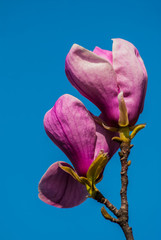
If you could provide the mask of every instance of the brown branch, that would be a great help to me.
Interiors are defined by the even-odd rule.
[[[120,146],[121,151],[119,153],[121,164],[121,189],[120,193],[121,197],[121,207],[119,210],[119,215],[118,220],[119,218],[119,224],[123,231],[127,240],[134,240],[133,234],[132,233],[132,229],[128,224],[128,217],[129,219],[128,212],[128,205],[127,194],[128,178],[127,174],[128,166],[128,158],[130,151],[131,146],[130,141],[128,142],[122,142]]]
[[[101,192],[97,191],[94,197],[95,200],[105,205],[114,215],[118,217],[119,215],[119,210],[111,203],[110,202],[110,201],[103,196]]]
[[[107,199],[98,191],[96,193],[94,197],[93,198],[99,202],[105,205],[117,218],[114,218],[109,215],[103,207],[101,210],[102,215],[106,218],[106,219],[116,223],[119,224],[123,231],[127,240],[134,240],[132,229],[129,225],[128,222],[128,205],[127,194],[128,178],[127,173],[129,164],[128,159],[129,154],[132,147],[132,145],[130,145],[130,141],[128,142],[121,142],[120,147],[121,151],[119,153],[120,158],[121,162],[121,189],[120,193],[121,197],[121,206],[119,210]]]
[[[122,210],[126,210],[126,214],[128,217],[128,207],[127,194],[128,178],[127,174],[128,166],[128,161],[127,161],[129,153],[130,153],[130,143],[128,142],[122,142],[120,146],[121,152],[119,152],[120,159],[121,163],[121,184],[122,184],[120,193],[121,197],[121,208]]]

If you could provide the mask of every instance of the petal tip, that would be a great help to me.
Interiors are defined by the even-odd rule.
[[[71,208],[77,206],[82,203],[86,200],[87,192],[85,186],[76,181],[75,179],[66,172],[65,172],[58,166],[58,161],[50,166],[46,172],[42,177],[39,183],[38,188],[39,193],[38,196],[42,201],[50,205],[54,206],[58,208]],[[59,162],[61,165],[71,167],[70,165],[66,163],[61,161],[62,162]]]

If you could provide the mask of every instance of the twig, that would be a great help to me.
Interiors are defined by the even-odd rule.
[[[110,202],[110,201],[103,196],[101,192],[97,191],[96,195],[95,195],[94,199],[103,204],[117,217],[119,216],[119,210],[111,203]]]

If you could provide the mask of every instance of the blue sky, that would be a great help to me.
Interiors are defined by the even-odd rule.
[[[47,0],[18,0],[0,0],[0,104],[1,108],[0,129],[1,163],[0,186],[1,191],[0,204],[0,239],[4,240],[53,239],[69,239],[73,240],[92,239],[125,239],[121,230],[117,225],[103,219],[100,212],[101,206],[90,198],[80,206],[70,209],[58,209],[41,202],[38,198],[38,183],[42,175],[51,164],[56,161],[69,161],[66,157],[50,140],[45,133],[43,126],[43,118],[46,111],[50,109],[61,95],[68,93],[80,98],[89,110],[95,114],[99,113],[98,109],[75,90],[70,84],[65,76],[64,67],[65,58],[73,43],[81,45],[92,51],[95,46],[111,50],[112,44],[111,38],[123,38],[133,43],[138,49],[144,61],[148,73],[149,79],[144,111],[140,116],[139,123],[147,123],[147,127],[138,134],[133,141],[134,147],[131,152],[130,157],[132,164],[129,169],[129,186],[128,191],[130,224],[133,228],[135,240],[158,240],[160,236],[161,192],[161,180],[160,121],[161,117],[160,102],[161,76],[160,78],[161,34],[160,24],[161,20],[161,5],[158,0],[148,1],[142,0],[130,1],[84,0],[80,1],[68,0],[57,1]],[[117,153],[106,167],[103,181],[98,186],[105,196],[118,207],[120,206],[120,163]]]

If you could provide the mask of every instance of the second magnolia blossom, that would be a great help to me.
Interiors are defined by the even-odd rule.
[[[100,109],[104,116],[106,123],[110,126],[118,126],[119,116],[119,99],[120,93],[123,95],[127,110],[129,122],[129,125],[133,126],[136,122],[143,109],[144,102],[147,85],[147,73],[143,61],[140,56],[138,50],[129,42],[122,39],[113,39],[113,51],[103,50],[97,47],[92,52],[76,44],[73,45],[67,56],[65,67],[66,74],[69,80],[78,91],[92,102]]]
[[[65,166],[72,169],[74,171],[81,177],[86,177],[88,170],[93,162],[97,157],[101,150],[108,153],[109,160],[118,148],[119,144],[113,141],[112,138],[115,134],[106,130],[102,127],[96,124],[88,110],[85,107],[81,101],[70,95],[66,94],[59,98],[53,108],[46,113],[44,120],[44,126],[47,134],[50,138],[66,155],[74,166],[74,170],[68,163],[60,162],[61,166]],[[39,184],[39,196],[41,200],[51,205],[62,208],[67,208],[76,206],[86,200],[88,193],[85,186],[76,180],[68,173],[61,169],[59,162],[55,162],[47,171],[42,178]]]

